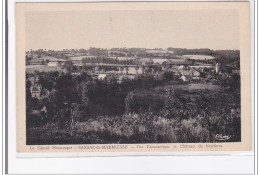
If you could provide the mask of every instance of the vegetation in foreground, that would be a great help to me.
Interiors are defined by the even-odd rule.
[[[173,143],[214,142],[223,141],[216,138],[217,134],[228,135],[230,139],[224,141],[233,142],[239,142],[241,133],[240,110],[240,77],[236,76],[226,79],[215,76],[218,81],[219,90],[196,90],[190,91],[173,88],[181,82],[176,80],[166,72],[160,77],[155,78],[148,75],[141,75],[133,80],[123,80],[121,84],[118,84],[113,77],[107,77],[103,80],[94,80],[91,76],[83,75],[73,77],[69,74],[64,74],[59,77],[57,72],[49,72],[40,77],[40,83],[45,90],[41,93],[50,92],[42,95],[45,97],[40,100],[31,97],[29,89],[31,83],[27,81],[27,97],[26,101],[27,113],[27,144],[62,144],[127,143]]]

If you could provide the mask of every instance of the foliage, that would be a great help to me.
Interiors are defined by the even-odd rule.
[[[73,77],[70,73],[60,74],[57,72],[35,73],[39,78],[39,83],[43,89],[41,93],[42,99],[31,98],[30,91],[31,84],[28,80],[26,83],[26,95],[27,129],[28,143],[40,143],[44,144],[51,143],[55,144],[60,143],[158,143],[169,142],[173,143],[178,142],[218,142],[215,137],[216,134],[222,134],[231,136],[230,141],[236,142],[241,140],[240,93],[240,76],[233,76],[228,78],[224,78],[217,75],[213,75],[222,88],[219,90],[180,90],[173,88],[178,82],[174,79],[172,74],[166,71],[159,79],[148,73],[139,75],[133,80],[127,79],[123,79],[121,84],[117,83],[115,76],[108,76],[102,80],[98,80],[85,73]],[[46,113],[40,111],[46,108]],[[50,130],[45,137],[46,130]],[[65,67],[70,67],[69,62]],[[156,88],[160,86],[161,90]]]

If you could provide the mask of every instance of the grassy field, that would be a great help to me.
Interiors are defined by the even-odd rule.
[[[65,59],[61,59],[50,56],[45,55],[41,55],[41,57],[37,58],[39,57],[34,55],[34,56],[32,60],[33,62],[37,62],[41,63],[43,59],[46,63],[46,60],[49,60],[50,62],[65,61],[67,61]]]
[[[52,67],[44,65],[29,65],[27,66],[26,67],[26,72],[29,73],[34,73],[35,71],[44,72],[59,71],[63,69],[60,67]]]
[[[240,111],[236,111],[233,115],[232,122],[227,124],[227,117],[230,118],[230,116],[212,115],[207,116],[209,120],[209,125],[215,127],[213,132],[200,121],[202,120],[199,116],[194,118],[186,119],[179,121],[175,119],[168,119],[152,114],[128,114],[123,116],[111,117],[103,116],[83,122],[78,122],[71,125],[46,124],[46,126],[27,128],[27,144],[83,144],[93,144],[126,143],[185,143],[208,142],[218,142],[215,138],[215,134],[220,133],[231,133],[232,138],[230,141],[235,140],[235,138],[239,138],[240,133],[234,132],[234,126],[240,124]],[[226,123],[225,127],[222,123]]]
[[[210,90],[214,91],[216,90],[220,90],[220,87],[218,85],[208,84],[196,83],[198,84],[192,83],[188,83],[190,84],[178,84],[162,86],[156,87],[155,90],[162,90],[173,87],[174,88],[177,90],[180,90],[192,92],[198,90]]]
[[[206,55],[184,55],[181,57],[186,58],[197,60],[208,60],[215,59],[215,57]]]

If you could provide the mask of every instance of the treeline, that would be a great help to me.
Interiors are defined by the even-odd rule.
[[[132,80],[126,78],[122,80],[121,84],[117,83],[117,79],[113,76],[107,76],[102,80],[94,79],[86,73],[74,77],[68,73],[60,75],[56,72],[49,73],[42,73],[39,75],[39,83],[42,87],[42,100],[33,99],[31,98],[30,89],[31,84],[27,80],[26,87],[26,106],[29,113],[30,113],[30,109],[36,109],[40,110],[45,106],[47,109],[47,114],[48,118],[57,118],[66,108],[70,109],[72,104],[76,104],[79,105],[79,109],[83,114],[84,118],[107,115],[112,116],[124,114],[126,112],[139,112],[146,111],[150,109],[154,111],[160,111],[162,106],[159,104],[163,104],[161,100],[164,99],[165,95],[154,96],[157,93],[152,93],[152,89],[157,86],[161,86],[166,84],[170,81],[174,80],[174,78],[170,72],[165,72],[160,76],[154,76],[147,74],[140,75],[136,78]],[[240,80],[239,76],[235,76],[226,80],[219,80],[222,87],[226,89],[225,91],[231,94],[237,94],[235,100],[234,98],[230,98],[239,104],[240,86]],[[174,97],[175,101],[171,108],[175,111],[183,111],[185,108],[190,109],[184,104],[189,104],[189,99],[179,98]],[[139,90],[146,90],[151,92],[150,94],[142,96],[143,92]],[[131,104],[138,106],[133,108],[132,109],[131,105],[127,105],[126,100]],[[202,100],[204,104],[212,101],[207,99]],[[183,116],[186,112],[180,112]],[[137,99],[132,102],[130,99]],[[223,100],[222,103],[226,102],[228,100]],[[178,94],[182,94],[180,91]]]
[[[231,58],[235,57],[239,57],[240,55],[240,51],[238,50],[213,50],[205,48],[206,49],[194,49],[178,48],[172,48],[170,47],[166,49],[169,51],[173,51],[175,55],[207,55],[216,56],[231,57]]]
[[[139,75],[135,80],[123,79],[120,85],[117,83],[117,79],[113,76],[108,76],[102,80],[94,79],[86,73],[74,77],[68,73],[60,75],[56,72],[52,72],[50,73],[43,73],[39,74],[39,83],[42,87],[42,99],[38,100],[31,97],[30,88],[30,81],[26,81],[26,104],[28,115],[30,115],[30,110],[33,109],[41,110],[45,106],[47,110],[45,117],[50,121],[55,120],[60,116],[68,116],[64,118],[69,118],[69,114],[67,110],[71,109],[72,105],[79,105],[79,110],[82,114],[84,120],[84,118],[106,115],[111,115],[111,116],[124,114],[125,110],[125,99],[128,93],[134,90],[145,88],[145,89],[161,85],[170,80],[171,78],[166,72],[161,79],[156,79],[150,75]]]
[[[85,57],[82,59],[82,63],[84,64],[86,63],[90,63],[94,64],[97,63],[112,64],[129,65],[136,65],[137,62],[138,64],[138,60],[134,59],[124,59],[120,60],[117,58],[101,57]]]
[[[176,48],[172,48],[170,47],[166,49],[174,52],[174,55],[206,55],[213,56],[215,57],[217,62],[224,64],[231,64],[234,62],[240,62],[240,50],[220,50],[202,49],[194,49]]]

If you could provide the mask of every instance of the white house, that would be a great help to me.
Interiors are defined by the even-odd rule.
[[[215,66],[215,72],[218,73],[219,73],[220,69],[220,64],[218,62]]]
[[[181,80],[185,82],[190,81],[190,76],[184,75],[183,74],[180,78]]]
[[[56,67],[60,66],[60,63],[58,62],[50,62],[49,61],[48,66],[52,67]]]
[[[98,77],[99,80],[102,80],[108,75],[104,74],[99,74]]]
[[[41,86],[39,85],[33,85],[33,87],[32,85],[30,89],[32,98],[35,98],[40,99],[41,97],[40,96],[41,90]]]
[[[36,85],[34,84],[38,83],[39,79],[38,76],[32,76],[28,78],[32,85]]]
[[[180,65],[178,68],[178,70],[190,70],[190,67],[186,65]]]
[[[118,79],[118,83],[121,83],[123,79],[127,79],[131,80],[135,79],[135,76],[133,75],[120,75]]]
[[[193,75],[196,77],[199,77],[200,76],[200,72],[199,71],[195,71],[194,73],[193,71]]]

